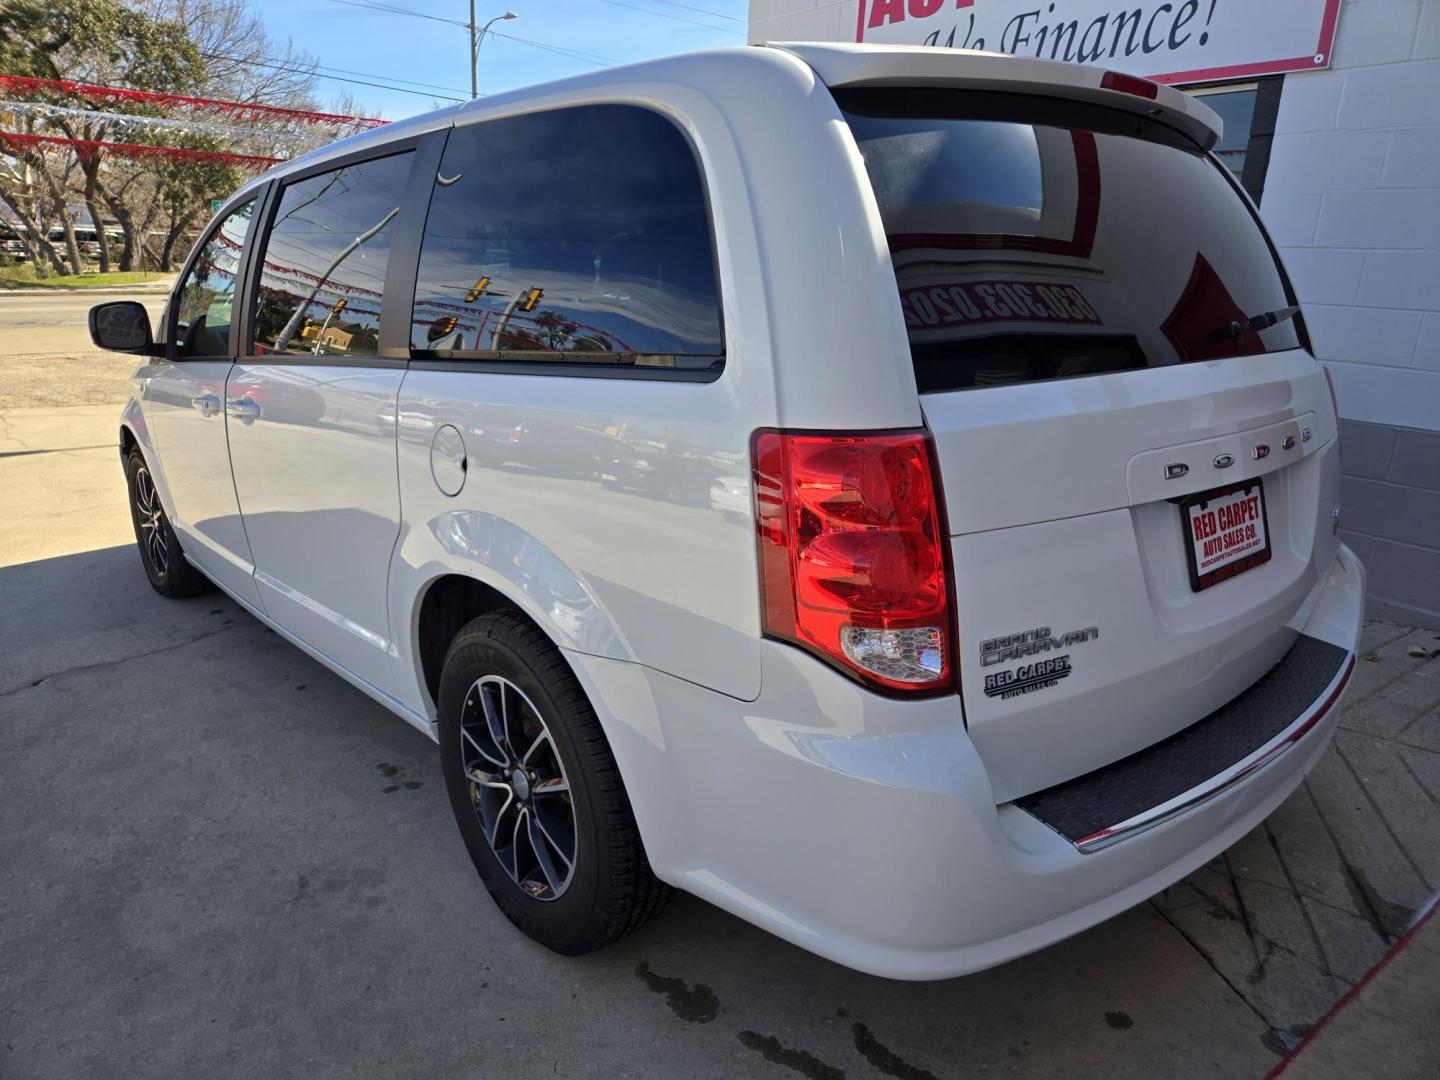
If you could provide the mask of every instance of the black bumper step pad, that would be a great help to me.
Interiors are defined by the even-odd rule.
[[[1348,650],[1303,634],[1281,660],[1246,691],[1216,711],[1179,732],[1143,750],[1077,778],[1016,800],[1015,804],[1075,843],[1171,800],[1238,763],[1278,735],[1312,707],[1346,662]]]

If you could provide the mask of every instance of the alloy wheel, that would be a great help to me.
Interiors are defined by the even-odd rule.
[[[560,898],[573,880],[576,856],[576,821],[570,783],[551,734],[539,710],[515,684],[496,674],[477,679],[465,696],[460,721],[461,756],[471,800],[492,851],[511,879],[532,898],[548,901]]]
[[[158,577],[164,577],[168,569],[168,549],[166,544],[163,511],[151,476],[146,467],[141,467],[135,473],[135,492],[136,514],[141,533],[141,541],[151,565]]]

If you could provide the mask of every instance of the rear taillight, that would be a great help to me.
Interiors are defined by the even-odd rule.
[[[753,440],[754,478],[765,634],[806,647],[850,675],[878,688],[909,693],[935,692],[953,688],[950,598],[938,488],[930,445],[923,431],[842,435],[760,431]]]

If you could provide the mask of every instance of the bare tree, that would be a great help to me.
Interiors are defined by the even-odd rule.
[[[0,72],[307,111],[318,111],[316,59],[292,43],[271,38],[247,0],[3,0],[0,4]],[[36,254],[59,272],[65,261],[47,237],[46,222],[58,220],[65,228],[70,265],[78,266],[79,254],[67,201],[83,203],[96,230],[101,270],[135,268],[144,263],[169,268],[178,245],[205,221],[211,199],[229,194],[242,178],[231,164],[161,154],[126,157],[112,154],[49,152],[14,146],[0,154],[0,199],[25,226]],[[75,109],[34,110],[26,115],[32,129],[80,142],[125,142],[272,157],[286,157],[316,137],[317,129],[299,118],[273,114],[240,118],[198,109],[191,124],[179,129],[165,111],[145,102],[99,99]],[[358,115],[354,100],[345,94],[330,111]],[[108,220],[118,224],[122,239],[118,253],[105,227]]]

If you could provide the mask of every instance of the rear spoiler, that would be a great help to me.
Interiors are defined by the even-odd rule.
[[[1030,94],[1098,104],[1158,119],[1193,139],[1203,150],[1211,150],[1222,133],[1222,121],[1216,113],[1197,98],[1149,80],[1092,66],[972,50],[918,46],[775,42],[764,46],[789,52],[808,65],[828,87],[951,87]]]

